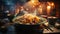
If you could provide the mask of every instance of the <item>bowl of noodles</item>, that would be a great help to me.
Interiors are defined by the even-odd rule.
[[[25,14],[22,16],[18,16],[12,20],[14,21],[12,22],[17,23],[27,25],[35,25],[39,23],[40,22],[40,18],[34,15],[30,14]]]
[[[27,34],[32,33],[30,34],[35,33],[39,32],[37,33],[43,33],[42,27],[40,27],[41,23],[43,23],[44,19],[39,19],[41,18],[35,15],[29,14],[25,14],[21,16],[17,16],[17,17],[13,19],[13,22],[17,24],[15,24],[15,29],[17,33],[21,33],[22,34],[23,32],[26,33],[28,32],[29,33]],[[42,32],[40,32],[40,31],[41,31]]]

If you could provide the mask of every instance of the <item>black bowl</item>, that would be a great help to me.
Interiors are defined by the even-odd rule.
[[[40,29],[40,25],[39,24],[35,25],[29,25],[19,24],[15,24],[15,30],[16,34],[42,34],[44,32],[42,31],[44,30]]]

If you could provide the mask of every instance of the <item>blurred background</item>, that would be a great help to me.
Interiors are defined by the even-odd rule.
[[[60,32],[60,0],[0,0],[0,22],[1,24],[0,24],[0,28],[2,25],[7,23],[7,24],[11,24],[9,26],[7,26],[7,29],[8,29],[6,32],[4,31],[5,33],[3,33],[4,34],[7,32],[7,34],[12,33],[12,34],[15,34],[15,32],[14,32],[14,26],[12,25],[13,22],[12,21],[13,18],[15,18],[16,16],[22,15],[23,13],[30,13],[34,15],[41,16],[43,17],[46,18],[49,23],[51,25],[50,27],[52,27],[52,29],[54,29],[54,33],[55,31]],[[44,33],[49,33],[49,32],[47,32],[47,30],[44,30]],[[6,29],[1,29],[1,30],[6,30]],[[2,20],[3,24],[1,23]],[[10,29],[11,29],[11,32],[10,32]],[[1,33],[2,34],[2,32]],[[52,26],[53,26],[53,27]],[[51,33],[51,32],[50,33]]]

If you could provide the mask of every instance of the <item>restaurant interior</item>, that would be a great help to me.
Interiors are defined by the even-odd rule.
[[[52,32],[52,34],[56,33],[60,33],[60,0],[0,0],[0,34],[51,34]]]

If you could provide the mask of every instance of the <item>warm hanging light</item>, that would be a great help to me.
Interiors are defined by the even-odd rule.
[[[53,6],[54,6],[54,3],[50,4]]]
[[[51,6],[47,6],[47,14],[50,15]]]
[[[47,6],[47,9],[50,10],[51,8],[51,6]]]
[[[31,3],[35,5],[37,5],[39,1],[37,0],[31,0]]]
[[[36,1],[32,0],[30,1],[33,3]]]
[[[38,0],[30,0],[34,3],[35,2],[38,2]]]

